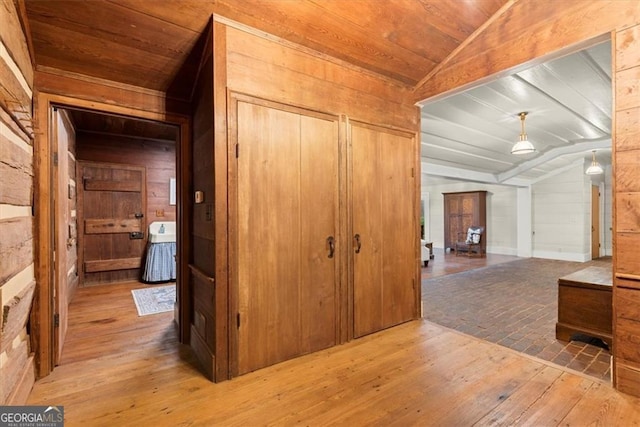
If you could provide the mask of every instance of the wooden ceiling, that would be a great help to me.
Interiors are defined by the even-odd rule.
[[[37,67],[51,68],[166,92],[213,13],[358,66],[408,86],[415,86],[451,54],[509,0],[334,0],[108,0],[90,1],[66,0],[27,0],[25,4]]]
[[[67,109],[77,132],[94,133],[106,135],[120,136],[124,136],[152,141],[171,142],[175,143],[178,139],[178,129],[176,126],[147,120],[135,119],[120,116],[98,113],[90,111],[71,109]]]

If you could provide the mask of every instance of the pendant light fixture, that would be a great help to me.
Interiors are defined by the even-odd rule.
[[[526,112],[520,112],[519,116],[521,120],[521,132],[519,141],[515,143],[511,150],[511,154],[519,155],[532,153],[536,151],[532,143],[528,140],[527,135],[525,131],[525,119],[528,113]]]
[[[604,173],[603,169],[600,164],[596,161],[595,154],[596,150],[592,150],[592,162],[590,166],[586,169],[585,174],[590,175],[596,175]]]

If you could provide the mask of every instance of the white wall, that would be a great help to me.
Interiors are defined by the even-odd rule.
[[[429,193],[429,214],[428,223],[424,223],[428,230],[427,235],[431,237],[435,248],[444,248],[444,199],[442,193],[449,192],[476,191],[487,190],[487,253],[517,255],[517,191],[515,187],[448,180],[423,176],[422,181],[422,193]]]
[[[612,255],[612,213],[611,166],[606,166],[604,175],[590,177],[584,174],[585,165],[578,163],[572,167],[531,185],[531,252],[520,249],[518,243],[528,246],[529,242],[518,242],[518,219],[524,220],[523,214],[518,218],[518,191],[517,187],[468,182],[425,175],[422,178],[422,194],[428,194],[429,210],[425,226],[427,234],[436,248],[444,248],[444,210],[442,193],[449,192],[487,190],[487,249],[489,253],[526,256],[530,253],[533,257],[576,261],[583,262],[591,259],[591,185],[599,185],[601,189],[601,255]]]
[[[579,163],[573,167],[558,174],[538,182],[532,185],[533,225],[533,257],[577,261],[583,262],[591,259],[590,235],[591,231],[591,180],[584,172],[584,166]]]

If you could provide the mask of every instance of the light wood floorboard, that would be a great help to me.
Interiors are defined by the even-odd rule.
[[[169,425],[173,426],[342,425],[456,426],[473,425],[625,425],[640,425],[640,400],[619,393],[599,381],[425,321],[415,321],[339,346],[295,359],[218,384],[211,383],[202,376],[188,348],[178,344],[172,312],[138,318],[129,289],[145,286],[138,283],[79,290],[70,308],[71,323],[61,365],[49,376],[37,382],[29,398],[29,404],[64,405],[66,426]]]

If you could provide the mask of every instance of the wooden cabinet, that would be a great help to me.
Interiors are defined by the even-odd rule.
[[[570,341],[573,335],[578,334],[599,338],[609,345],[612,346],[612,276],[610,268],[596,267],[591,266],[558,279],[558,321],[556,325],[556,339]]]
[[[486,254],[486,240],[487,236],[486,217],[486,191],[473,191],[470,192],[443,193],[444,197],[444,227],[445,249],[449,248],[453,250],[460,233],[465,233],[470,226],[480,226],[484,227],[484,232],[481,242],[482,252]]]

